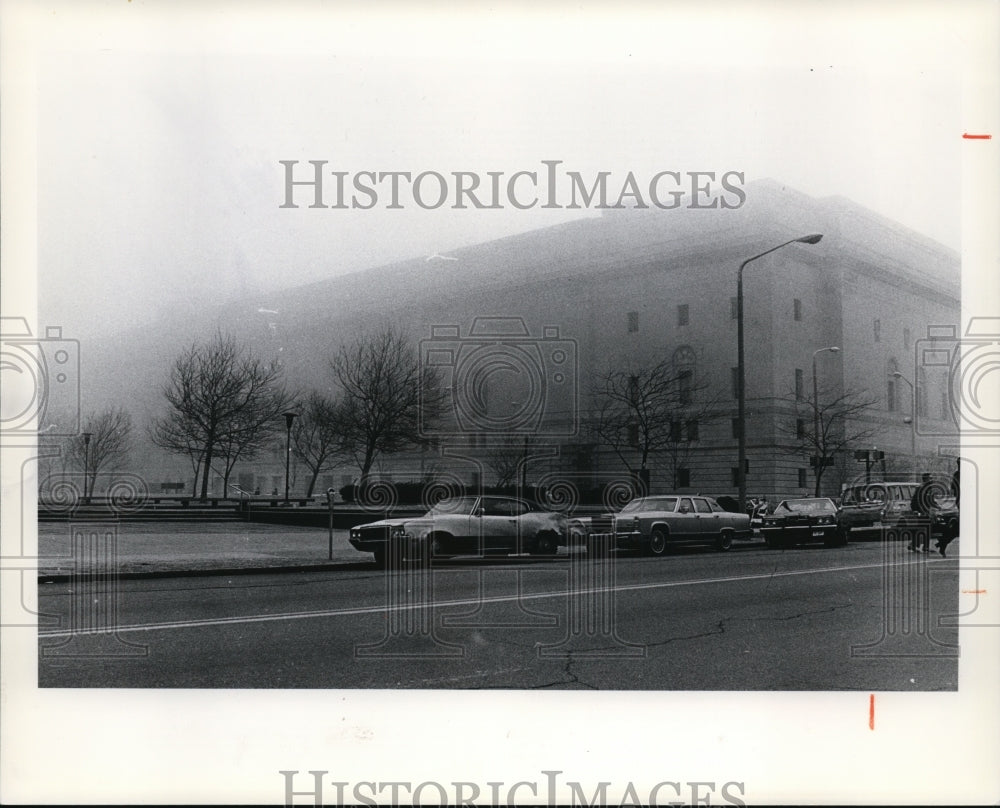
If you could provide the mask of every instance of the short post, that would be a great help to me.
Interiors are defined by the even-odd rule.
[[[329,535],[328,544],[328,560],[333,560],[333,525],[335,489],[327,488],[328,508],[328,531]]]

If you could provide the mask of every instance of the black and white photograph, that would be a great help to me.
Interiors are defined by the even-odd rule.
[[[349,804],[996,804],[998,754],[1000,347],[997,151],[1000,8],[994,3],[682,3],[487,5],[224,2],[0,2],[2,470],[0,797],[4,803]]]

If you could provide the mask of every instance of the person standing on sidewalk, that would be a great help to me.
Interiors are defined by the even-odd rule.
[[[910,508],[918,518],[918,520],[926,522],[926,528],[920,533],[918,528],[914,528],[914,537],[908,547],[911,551],[920,552],[926,552],[929,548],[929,543],[931,528],[931,513],[936,504],[936,488],[929,473],[923,473],[921,483],[911,499]],[[921,535],[921,545],[916,545],[916,535]]]

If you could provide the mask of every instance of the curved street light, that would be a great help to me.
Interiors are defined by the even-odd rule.
[[[740,512],[744,512],[746,504],[746,489],[745,386],[743,279],[743,271],[748,264],[779,249],[794,243],[816,244],[823,238],[822,234],[811,234],[787,241],[743,261],[738,270],[737,305],[738,351],[738,388],[737,392],[738,402],[738,414],[737,418],[738,434],[738,497]]]
[[[823,352],[838,353],[841,349],[837,346],[828,346],[814,351],[812,357],[813,402],[814,416],[815,470],[815,479],[816,483],[815,496],[820,497],[819,484],[821,469],[821,464],[823,457],[821,450],[823,446],[820,434],[820,424],[816,356]]]

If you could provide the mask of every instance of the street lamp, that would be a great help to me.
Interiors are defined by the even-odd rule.
[[[297,413],[292,411],[288,411],[283,414],[286,424],[286,452],[285,495],[284,499],[287,506],[289,499],[289,490],[290,432],[292,425]]]
[[[822,460],[821,451],[822,445],[820,433],[820,424],[816,357],[820,353],[828,351],[832,353],[838,353],[840,349],[838,346],[829,346],[815,350],[812,356],[813,401],[814,417],[814,438],[816,451],[815,458],[815,473],[816,485],[815,496],[820,497],[819,485],[821,464]]]
[[[84,492],[83,497],[85,502],[88,498],[89,454],[89,445],[93,434],[85,431],[82,435],[84,440],[85,450],[84,475]]]
[[[900,372],[896,371],[890,375],[904,382],[910,387],[911,393],[911,414],[909,420],[911,435],[911,456],[914,466],[916,466],[915,433],[916,390],[915,385]]]
[[[816,244],[822,239],[822,234],[812,234],[787,241],[741,262],[738,273],[737,303],[738,351],[738,388],[737,392],[738,402],[738,415],[737,419],[738,435],[738,497],[740,512],[745,511],[746,501],[746,486],[745,389],[744,330],[743,297],[743,271],[749,263],[793,243]]]

